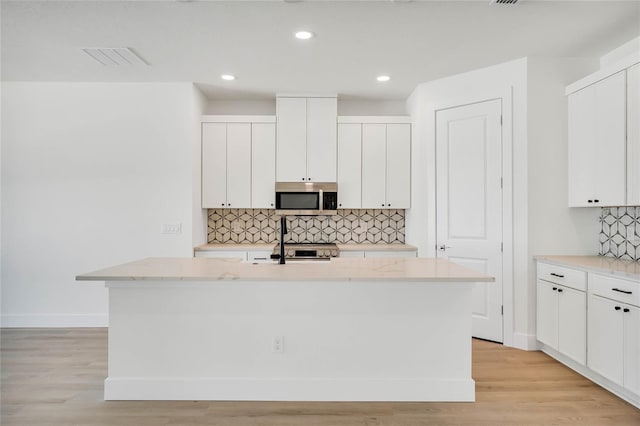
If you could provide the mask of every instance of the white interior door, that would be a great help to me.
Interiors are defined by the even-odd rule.
[[[499,342],[503,342],[502,299],[502,190],[501,171],[502,167],[501,100],[492,100],[438,111],[436,117],[436,192],[437,250],[438,256],[495,277],[495,282],[475,284],[473,295],[473,336]]]

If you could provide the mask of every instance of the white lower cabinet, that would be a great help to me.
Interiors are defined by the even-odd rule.
[[[340,251],[339,256],[343,258],[364,258],[365,256],[365,252],[363,251]]]
[[[269,261],[272,259],[270,257],[273,252],[273,250],[261,250],[259,251],[248,251],[246,257],[248,261],[256,262],[260,262]]]
[[[586,292],[538,279],[537,284],[537,302],[538,306],[537,325],[537,336],[538,340],[563,354],[584,365],[586,360]]]
[[[417,257],[417,251],[365,251],[364,256],[366,258],[400,258],[413,257]]]
[[[417,251],[405,250],[359,250],[355,251],[351,250],[340,250],[340,257],[347,258],[394,258],[417,257]]]
[[[207,251],[201,250],[203,251],[195,251],[194,257],[217,258],[237,258],[243,260],[247,260],[247,251],[225,251],[219,250],[211,251]]]
[[[549,264],[539,261],[537,267],[537,340],[544,345],[542,350],[612,392],[640,408],[640,281],[619,278],[603,272],[599,273]]]
[[[640,394],[640,308],[628,302],[637,303],[638,297],[633,297],[640,292],[640,284],[593,274],[590,278],[590,287],[588,319],[588,367],[600,375],[630,391],[636,394]],[[620,293],[620,297],[616,297],[616,293]]]

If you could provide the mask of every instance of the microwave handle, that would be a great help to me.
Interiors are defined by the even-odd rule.
[[[322,213],[324,209],[324,192],[321,188],[319,191],[319,198],[318,202],[319,206],[319,212]]]

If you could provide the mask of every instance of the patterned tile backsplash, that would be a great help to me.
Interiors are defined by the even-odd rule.
[[[405,242],[405,210],[351,209],[338,210],[338,215],[326,216],[287,216],[288,233],[285,237],[286,243],[332,243],[349,244],[372,243],[388,244],[392,243],[401,244]],[[264,209],[209,209],[208,214],[208,243],[277,243],[279,235],[279,217],[274,210]]]
[[[640,261],[640,206],[634,207],[621,207],[603,208],[601,211],[600,221],[602,226],[600,236],[600,255],[632,260]]]

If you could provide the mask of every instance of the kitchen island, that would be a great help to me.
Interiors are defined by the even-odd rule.
[[[108,400],[229,400],[350,401],[475,401],[475,384],[471,376],[471,307],[473,283],[494,279],[441,259],[409,258],[379,259],[339,259],[314,263],[290,262],[284,265],[265,263],[252,264],[233,259],[190,258],[150,258],[77,276],[79,281],[105,281],[109,291],[109,363],[104,396]]]

